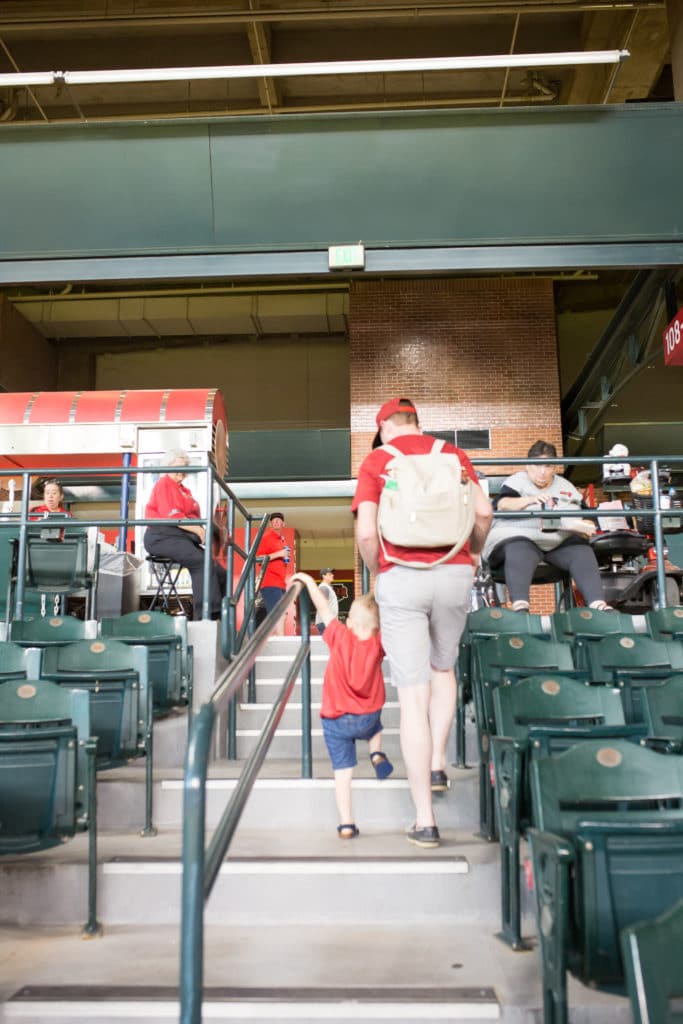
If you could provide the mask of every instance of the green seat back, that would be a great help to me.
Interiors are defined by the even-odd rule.
[[[29,852],[54,845],[88,826],[87,816],[89,785],[85,744],[90,734],[88,695],[82,691],[66,691],[52,683],[42,680],[5,681],[0,688],[0,854]]]
[[[545,912],[561,901],[568,918],[568,966],[583,982],[606,986],[623,986],[623,968],[619,943],[620,929],[667,910],[683,896],[683,758],[667,757],[624,740],[588,740],[560,754],[533,762],[530,768],[533,815],[540,841],[531,833],[536,891],[545,899]],[[541,851],[544,832],[566,839],[575,861],[570,881],[557,883],[562,874],[554,868],[547,872]],[[549,920],[541,920],[547,931]]]
[[[0,683],[10,679],[39,678],[41,660],[40,651],[35,648],[26,648],[10,641],[0,642]]]
[[[32,528],[27,535],[26,562],[26,587],[49,593],[67,593],[87,588],[90,582],[87,570],[87,534],[85,530],[66,532],[62,538],[57,537],[48,539],[43,534],[53,532],[43,528],[40,532]]]
[[[153,689],[154,710],[163,711],[187,702],[188,684],[185,669],[187,642],[187,620],[180,616],[170,616],[160,612],[131,612],[116,618],[101,619],[99,632],[102,637],[114,638],[126,644],[136,644],[146,646],[148,653],[148,668],[150,683]]]
[[[472,673],[473,689],[479,730],[495,733],[495,722],[492,699],[493,690],[505,683],[514,682],[524,677],[541,673],[571,673],[575,670],[570,646],[551,640],[544,640],[535,636],[495,636],[482,640],[473,647]]]
[[[86,639],[86,626],[85,622],[72,616],[52,617],[29,616],[19,620],[15,620],[10,623],[9,636],[13,642],[24,646],[37,647],[42,647],[54,645],[64,645],[71,642]]]
[[[634,617],[617,611],[606,611],[582,607],[575,607],[566,611],[554,613],[551,619],[552,635],[555,640],[572,644],[577,668],[589,668],[589,662],[586,648],[589,643],[598,641],[607,636],[633,635],[637,633]]]
[[[627,722],[644,722],[641,692],[643,688],[683,669],[683,645],[675,642],[656,640],[644,635],[606,637],[587,648],[591,681],[606,683],[618,686],[622,689]]]
[[[544,635],[543,616],[526,613],[517,613],[505,608],[483,608],[469,613],[460,643],[458,663],[458,676],[460,684],[469,680],[471,658],[470,647],[481,638],[499,635],[530,635],[539,636]]]
[[[646,614],[646,619],[650,636],[655,639],[668,640],[683,640],[683,606],[669,606],[664,608],[650,610]]]
[[[652,736],[670,739],[680,744],[683,739],[683,674],[674,674],[656,685],[650,686],[642,691],[642,699],[644,710],[644,717],[647,724],[648,734]]]
[[[111,767],[142,754],[144,735],[148,727],[148,686],[147,653],[145,647],[125,645],[117,640],[78,641],[65,647],[57,646],[46,647],[43,651],[41,676],[64,686],[84,688],[90,693],[92,731],[97,737],[97,768]]]
[[[497,688],[493,694],[493,701],[496,729],[496,734],[527,740],[530,730],[570,731],[595,727],[624,725],[623,707],[618,690],[605,687],[592,687],[579,680],[555,675],[534,675],[519,681],[514,686]]]
[[[683,1024],[683,980],[681,974],[681,957],[683,949],[683,899],[671,909],[661,915],[626,928],[621,932],[621,945],[626,977],[627,992],[630,998],[634,1024]]]

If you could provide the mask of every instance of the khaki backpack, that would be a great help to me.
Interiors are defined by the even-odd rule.
[[[442,451],[444,441],[437,439],[429,452],[418,454],[405,454],[388,443],[382,448],[393,456],[385,467],[386,482],[381,494],[378,509],[378,535],[383,554],[387,560],[400,565],[422,569],[428,569],[447,561],[461,549],[468,540],[474,527],[475,484],[470,479],[457,454]],[[423,548],[427,549],[449,547],[449,551],[435,561],[428,563],[404,560],[386,552],[385,541],[397,546],[415,549]]]

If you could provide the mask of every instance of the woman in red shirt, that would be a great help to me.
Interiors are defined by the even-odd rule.
[[[188,568],[191,577],[193,596],[193,620],[201,619],[203,595],[205,530],[203,525],[186,523],[175,525],[168,524],[148,526],[144,536],[144,547],[149,555],[171,558],[174,562]],[[195,519],[200,517],[200,508],[191,491],[181,483],[185,476],[184,468],[189,465],[189,459],[185,452],[177,450],[168,453],[166,460],[170,467],[178,466],[178,471],[162,476],[155,484],[145,510],[145,518],[156,519]],[[210,612],[212,620],[220,618],[222,597],[225,592],[226,573],[224,567],[212,560],[210,587]]]
[[[65,515],[71,515],[63,508],[64,493],[61,484],[56,479],[45,481],[43,492],[43,498],[44,504],[32,508],[30,512],[30,518],[57,513]]]

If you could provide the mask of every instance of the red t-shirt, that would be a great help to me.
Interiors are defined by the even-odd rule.
[[[383,474],[384,468],[393,457],[384,447],[377,447],[365,458],[359,470],[356,490],[352,505],[352,512],[357,512],[360,502],[368,501],[378,505],[386,478]],[[405,560],[429,563],[438,560],[450,549],[446,548],[430,548],[412,549],[396,546],[385,540],[387,552]],[[391,445],[406,455],[425,453],[431,451],[435,439],[427,435],[409,433],[400,435],[391,441]],[[442,451],[457,454],[470,479],[477,483],[476,473],[465,453],[452,445],[444,444]],[[444,564],[472,564],[468,542],[461,550]],[[379,571],[383,572],[391,568],[396,563],[386,560],[380,544],[379,553]]]
[[[346,714],[367,714],[381,709],[385,701],[385,689],[381,666],[384,654],[379,633],[365,640],[357,638],[346,625],[334,618],[325,628],[323,639],[329,648],[330,654],[323,681],[321,712],[321,718],[336,718]]]
[[[289,567],[282,558],[269,561],[261,586],[265,587],[275,587],[283,590],[286,589],[286,575]],[[257,550],[257,556],[270,555],[285,548],[287,544],[285,537],[270,526],[264,534]]]
[[[182,484],[172,480],[170,476],[164,475],[155,484],[145,509],[145,518],[166,519],[174,518],[181,519],[200,518],[200,507],[190,490]]]

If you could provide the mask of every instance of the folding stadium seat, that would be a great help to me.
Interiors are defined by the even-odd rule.
[[[543,616],[526,613],[517,613],[508,609],[495,607],[479,609],[469,613],[466,626],[460,641],[459,652],[456,668],[458,683],[455,723],[455,739],[456,757],[455,762],[458,767],[466,767],[465,715],[466,704],[472,701],[471,668],[471,648],[482,638],[499,635],[524,635],[545,636],[550,640],[550,633],[544,629]]]
[[[19,620],[13,620],[9,626],[9,639],[22,646],[40,648],[55,645],[64,645],[71,642],[86,639],[86,622],[72,616],[54,617],[29,616]]]
[[[146,760],[146,818],[144,834],[152,834],[152,793],[153,717],[151,688],[148,681],[147,652],[145,646],[129,646],[117,640],[79,641],[65,646],[47,646],[42,653],[41,677],[67,687],[86,688],[90,697],[92,731],[97,737],[97,770],[120,766],[130,759],[144,756]]]
[[[681,951],[683,947],[683,899],[666,913],[626,928],[621,933],[621,946],[626,978],[626,985],[631,1004],[634,1024],[675,1024],[683,1019],[683,1007],[681,1003]]]
[[[675,642],[654,640],[645,635],[621,636],[609,636],[587,646],[590,680],[594,683],[603,683],[619,687],[622,691],[626,722],[640,722],[644,721],[641,694],[643,688],[656,683],[676,672],[683,671],[683,646]]]
[[[531,791],[535,828],[529,829],[536,900],[539,947],[542,958],[544,1024],[568,1024],[566,970],[588,985],[624,991],[624,971],[619,941],[621,929],[671,909],[683,896],[683,758],[664,756],[624,740],[587,740],[560,754],[535,761],[530,768]]]
[[[496,730],[492,696],[497,687],[517,681],[522,678],[540,673],[575,674],[571,650],[568,645],[532,636],[508,636],[496,636],[481,640],[472,649],[471,675],[479,746],[480,766],[480,823],[482,836],[494,840],[496,833],[491,777],[491,760],[490,741]]]
[[[89,831],[89,854],[88,917],[84,932],[91,935],[100,931],[96,914],[96,833],[95,760],[96,742],[91,734],[89,697],[83,690],[67,690],[45,680],[14,680],[0,684],[0,855],[15,855],[49,848],[82,831]]]
[[[102,619],[100,623],[100,635],[104,638],[112,638],[130,645],[142,645],[147,648],[149,681],[153,689],[154,713],[164,713],[177,706],[192,704],[192,675],[193,651],[188,642],[188,632],[187,619],[180,616],[169,616],[160,612],[146,611],[129,613],[119,617]]]
[[[617,635],[633,635],[644,630],[636,629],[636,617],[616,611],[605,611],[582,607],[577,607],[561,612],[555,612],[551,619],[552,637],[558,641],[570,643],[573,649],[576,668],[588,669],[587,645],[598,641],[606,636]]]
[[[40,673],[41,655],[39,650],[35,648],[28,649],[13,642],[3,641],[0,645],[0,683],[14,679],[38,678]]]
[[[675,641],[683,640],[683,606],[669,606],[665,608],[653,609],[647,612],[645,617],[650,635],[653,639]]]
[[[26,591],[34,591],[47,595],[54,595],[60,598],[82,591],[86,592],[86,618],[95,618],[95,597],[97,574],[97,555],[99,548],[95,546],[95,565],[88,566],[88,529],[84,527],[66,531],[61,528],[40,526],[29,528],[26,538],[26,561],[24,585]],[[11,578],[10,594],[8,602],[11,616],[18,569],[15,558]]]
[[[645,731],[645,726],[626,726],[619,691],[605,687],[592,687],[577,679],[535,675],[522,680],[511,686],[498,687],[492,694],[497,734],[490,739],[495,773],[495,800],[501,843],[502,938],[516,949],[525,948],[521,938],[519,852],[520,837],[532,823],[529,787],[529,765],[532,760],[558,753],[585,739],[628,736],[637,741]]]
[[[648,746],[666,753],[683,754],[683,674],[676,674],[668,677],[659,683],[643,689],[641,695],[647,732],[644,742]]]

